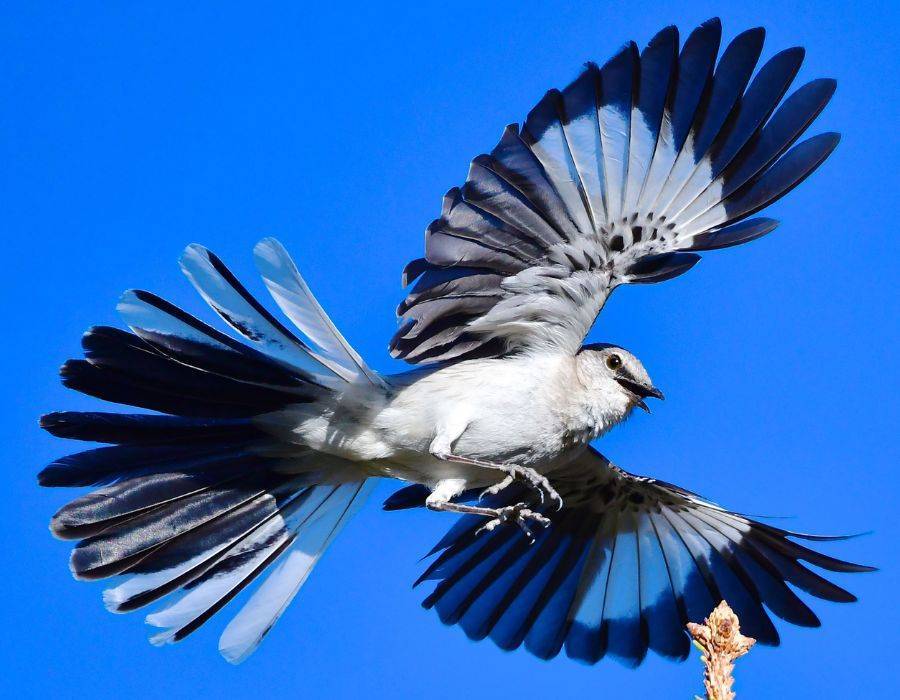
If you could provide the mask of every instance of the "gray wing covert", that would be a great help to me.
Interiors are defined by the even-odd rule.
[[[746,218],[787,193],[820,165],[838,143],[834,133],[817,135],[790,148],[831,98],[834,80],[813,80],[782,101],[802,62],[804,50],[793,47],[775,55],[750,80],[762,49],[764,31],[759,28],[743,32],[730,43],[717,61],[722,26],[712,19],[693,31],[679,50],[679,31],[669,26],[654,37],[642,53],[630,42],[601,68],[591,63],[565,90],[550,90],[528,115],[522,127],[510,125],[493,151],[473,159],[465,185],[445,194],[441,216],[426,229],[425,257],[411,261],[404,271],[404,285],[414,284],[397,310],[401,324],[391,343],[391,354],[414,364],[493,354],[524,347],[550,347],[576,352],[612,290],[620,284],[660,282],[683,273],[700,259],[696,252],[746,243],[776,228],[776,220]]]

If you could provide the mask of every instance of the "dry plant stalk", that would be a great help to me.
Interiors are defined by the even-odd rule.
[[[711,613],[702,624],[688,623],[687,628],[694,640],[695,645],[701,650],[705,669],[704,680],[707,700],[732,700],[736,697],[732,689],[734,661],[748,652],[756,640],[740,634],[739,619],[724,600]]]

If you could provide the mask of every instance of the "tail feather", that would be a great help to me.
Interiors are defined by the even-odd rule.
[[[115,612],[124,612],[140,608],[181,587],[189,588],[198,585],[206,574],[220,562],[235,554],[250,537],[264,528],[294,502],[308,498],[312,488],[295,488],[286,485],[280,493],[266,493],[250,500],[218,521],[206,523],[178,538],[171,541],[152,558],[130,572],[132,576],[122,584],[103,593],[108,608]]]
[[[333,370],[323,363],[314,351],[273,316],[247,291],[218,257],[202,246],[191,244],[185,251],[180,261],[182,270],[212,309],[230,326],[266,354],[303,369],[316,376],[334,374]]]
[[[216,419],[202,418],[194,419],[164,415],[128,414],[93,412],[54,412],[41,417],[40,426],[56,437],[103,443],[138,445],[204,444],[246,438],[259,437],[263,433],[246,419]]]
[[[235,546],[229,547],[229,554],[216,560],[215,564],[191,584],[184,586],[185,594],[172,604],[147,616],[147,624],[165,629],[151,637],[151,643],[158,645],[180,641],[195,631],[236,596],[292,545],[293,537],[278,520],[266,520],[257,530],[243,539]]]
[[[98,448],[62,457],[54,461],[38,474],[39,485],[49,487],[102,486],[125,479],[157,473],[191,470],[204,465],[210,460],[222,459],[223,455],[241,453],[260,441],[243,437],[240,431],[236,431],[237,435],[224,438],[213,444],[187,444],[124,444]]]
[[[348,381],[354,381],[362,376],[374,384],[383,384],[380,376],[370,368],[339,332],[316,299],[283,246],[275,238],[265,238],[253,249],[257,267],[269,291],[284,313],[322,352],[322,360]]]
[[[370,486],[361,482],[332,486],[318,486],[310,488],[284,505],[275,516],[235,543],[186,588],[188,592],[170,606],[148,616],[147,623],[165,629],[152,638],[154,644],[178,642],[191,633],[229,601],[266,568],[289,550],[284,563],[271,574],[227,627],[220,641],[220,650],[230,662],[239,662],[252,652],[278,619],[330,542],[353,512],[362,504]]]
[[[312,335],[309,344],[292,333],[255,300],[214,254],[198,246],[189,247],[181,261],[185,272],[212,308],[253,346],[239,342],[150,293],[132,290],[124,294],[117,308],[133,333],[106,327],[91,328],[82,339],[86,359],[69,360],[61,370],[64,385],[97,398],[164,414],[85,412],[55,412],[42,417],[41,426],[58,437],[108,444],[58,459],[40,473],[39,482],[46,486],[103,486],[65,505],[52,519],[51,530],[59,538],[80,540],[73,549],[70,566],[75,578],[90,580],[122,575],[125,579],[103,593],[107,607],[116,613],[134,610],[182,590],[180,599],[147,618],[149,623],[166,628],[150,640],[156,643],[178,641],[194,631],[282,556],[285,562],[273,572],[222,636],[221,652],[236,663],[253,651],[287,606],[337,532],[363,502],[371,486],[358,465],[299,446],[283,444],[256,418],[295,404],[315,402],[357,380],[382,383],[333,327],[278,243],[268,240],[262,247],[278,251],[278,265],[291,273],[288,278],[269,268],[266,280],[280,304],[297,283],[317,321],[300,328]]]
[[[157,504],[149,505],[110,519],[112,524],[95,535],[81,541],[73,550],[70,566],[76,578],[93,580],[127,572],[154,556],[160,547],[187,535],[205,524],[216,522],[233,513],[242,506],[268,494],[272,478],[250,479],[229,475],[199,488],[189,480],[178,480],[171,491],[166,491]],[[153,482],[158,480],[150,477],[144,480]]]
[[[229,662],[238,663],[244,660],[254,651],[284,612],[307,578],[323,553],[346,523],[361,507],[375,484],[371,481],[344,484],[336,488],[316,514],[308,517],[298,530],[293,548],[286,556],[279,568],[273,571],[244,607],[226,626],[219,643],[219,650]]]
[[[58,511],[51,521],[51,532],[62,539],[80,538],[104,531],[110,524],[160,507],[175,500],[208,490],[215,485],[241,476],[248,467],[259,462],[254,456],[240,452],[223,452],[220,448],[217,452],[184,455],[166,462],[154,461],[154,473],[131,475],[110,485],[77,498]]]
[[[179,357],[166,355],[135,335],[114,328],[94,327],[82,337],[87,360],[69,360],[62,367],[61,374],[65,385],[81,392],[107,401],[149,409],[184,417],[219,418],[241,418],[275,410],[289,404],[312,401],[319,392],[298,377],[283,372],[280,385],[252,383],[181,362]]]
[[[131,330],[160,352],[190,366],[245,382],[264,385],[289,386],[298,381],[314,386],[335,388],[340,386],[326,377],[316,376],[299,367],[284,362],[229,337],[168,302],[148,292],[130,289],[124,293],[116,308]]]

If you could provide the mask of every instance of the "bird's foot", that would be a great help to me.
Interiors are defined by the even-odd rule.
[[[502,465],[500,468],[508,474],[503,480],[483,491],[480,495],[480,499],[497,494],[512,484],[516,478],[520,478],[537,491],[542,502],[555,502],[558,510],[562,508],[563,502],[557,491],[553,488],[548,479],[533,469],[516,465]]]
[[[535,538],[529,526],[530,520],[546,528],[551,523],[550,519],[539,513],[529,509],[527,503],[519,503],[514,505],[499,508],[494,511],[495,515],[476,531],[476,535],[484,531],[489,532],[504,524],[516,524],[533,543]]]

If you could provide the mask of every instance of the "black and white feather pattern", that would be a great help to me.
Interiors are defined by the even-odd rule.
[[[552,479],[566,504],[532,545],[514,527],[479,533],[483,518],[464,516],[431,551],[436,557],[418,581],[438,582],[422,605],[435,608],[444,624],[459,624],[472,640],[488,638],[507,651],[524,645],[531,653],[548,660],[564,649],[569,657],[592,664],[609,655],[629,665],[640,664],[649,650],[673,659],[686,659],[691,644],[684,625],[689,621],[700,621],[724,598],[734,608],[746,633],[765,644],[777,645],[780,637],[766,610],[798,626],[819,627],[819,619],[791,587],[823,600],[851,602],[856,597],[809,568],[805,564],[834,572],[861,572],[873,569],[828,557],[794,541],[842,539],[807,535],[779,529],[727,510],[671,484],[623,472],[592,449]],[[409,488],[388,501],[387,508],[408,507],[423,503],[417,489]],[[528,495],[525,491],[503,495],[503,504]]]
[[[43,486],[90,486],[99,488],[70,502],[53,517],[50,530],[59,538],[77,540],[69,565],[75,578],[86,580],[120,577],[103,597],[112,612],[130,612],[169,597],[169,602],[146,619],[161,630],[150,640],[157,644],[179,641],[197,629],[265,571],[273,569],[223,631],[219,650],[229,661],[239,662],[251,654],[285,609],[335,535],[365,500],[373,485],[356,468],[335,457],[284,446],[254,419],[285,407],[314,401],[353,382],[382,383],[335,329],[279,243],[267,238],[256,247],[257,265],[278,304],[303,333],[305,340],[286,327],[254,298],[215,255],[198,245],[189,246],[181,261],[185,273],[211,307],[247,343],[239,342],[147,291],[125,292],[117,308],[132,332],[108,327],[91,328],[83,337],[84,359],[66,361],[61,372],[65,385],[100,399],[160,413],[57,412],[42,417],[41,426],[58,437],[107,444],[59,459],[42,471],[38,479]]]
[[[400,327],[391,342],[392,354],[413,364],[495,354],[518,348],[559,348],[575,353],[612,290],[620,284],[660,282],[683,273],[699,260],[697,252],[745,243],[771,231],[778,223],[770,219],[744,220],[790,191],[822,163],[839,141],[835,133],[822,134],[793,145],[829,100],[836,86],[833,80],[813,80],[782,101],[803,60],[803,49],[793,47],[775,55],[752,76],[763,46],[764,31],[757,27],[741,34],[717,57],[722,33],[717,18],[695,29],[680,48],[676,27],[661,30],[641,52],[630,42],[602,67],[591,64],[566,89],[549,91],[521,125],[510,125],[493,151],[472,160],[466,184],[445,194],[441,215],[426,230],[425,257],[411,262],[404,272],[404,285],[416,282],[399,308]]]

